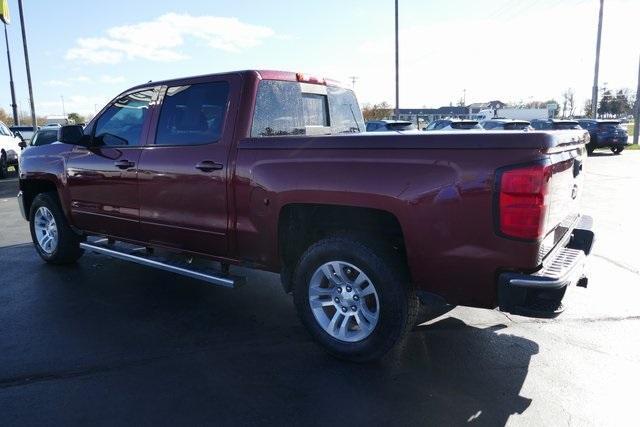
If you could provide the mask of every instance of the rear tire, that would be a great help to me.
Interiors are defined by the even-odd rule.
[[[29,215],[31,236],[37,252],[44,261],[54,264],[66,264],[73,263],[82,256],[83,252],[79,245],[81,239],[69,226],[58,201],[57,194],[51,192],[38,194],[34,199],[31,206]]]
[[[588,143],[586,147],[587,149],[587,154],[589,155],[593,154],[593,153],[595,149],[595,147],[593,145],[589,144]]]
[[[302,256],[293,274],[293,286],[294,300],[299,317],[315,341],[333,356],[350,361],[365,362],[381,359],[394,345],[402,341],[415,324],[419,309],[417,297],[408,284],[407,275],[398,256],[392,252],[380,248],[374,243],[349,235],[342,235],[322,239],[308,248]]]

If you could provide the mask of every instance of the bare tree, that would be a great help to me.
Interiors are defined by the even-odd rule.
[[[363,116],[365,121],[378,120],[386,118],[392,116],[392,108],[390,104],[386,102],[383,102],[378,104],[365,104],[362,109]]]
[[[562,113],[561,117],[564,119],[566,116],[566,112],[568,103],[569,95],[569,90],[566,90],[562,95]]]
[[[567,100],[569,113],[569,117],[572,118],[574,117],[576,105],[575,104],[575,92],[573,88],[569,88],[566,93],[567,93]]]

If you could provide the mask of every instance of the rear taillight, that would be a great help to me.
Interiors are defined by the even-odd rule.
[[[552,172],[552,167],[539,164],[506,170],[501,173],[499,180],[499,198],[498,202],[499,228],[502,234],[511,237],[529,240],[537,240],[543,237],[548,207],[548,202],[547,198],[549,182]]]

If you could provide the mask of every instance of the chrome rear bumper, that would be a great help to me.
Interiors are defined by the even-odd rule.
[[[595,236],[592,230],[593,219],[588,216],[582,216],[573,231],[567,245],[556,251],[551,258],[545,260],[541,269],[531,274],[525,274],[514,272],[506,272],[499,275],[498,282],[498,299],[500,310],[535,317],[552,317],[558,314],[563,310],[561,302],[567,287],[573,284],[585,287],[588,282],[587,273],[588,257],[591,252]]]

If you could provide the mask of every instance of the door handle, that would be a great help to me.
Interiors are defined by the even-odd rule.
[[[219,170],[223,169],[223,164],[214,162],[212,161],[206,160],[199,163],[194,167],[204,172],[210,172],[215,170]]]
[[[117,168],[122,169],[127,169],[132,167],[135,166],[135,163],[127,160],[119,160],[115,162],[114,163],[114,164]]]

